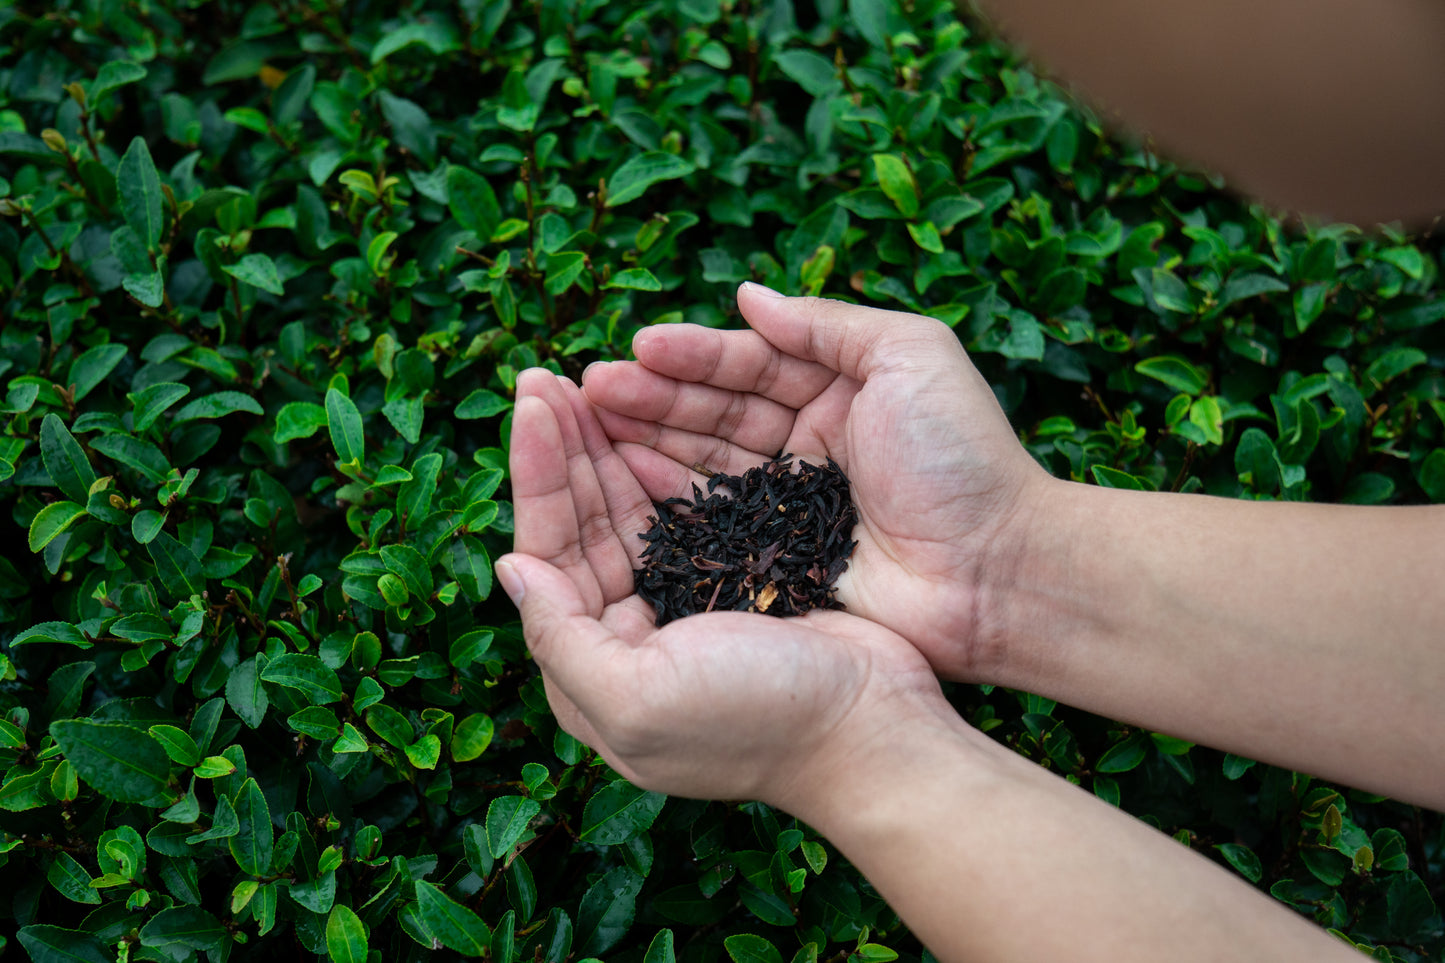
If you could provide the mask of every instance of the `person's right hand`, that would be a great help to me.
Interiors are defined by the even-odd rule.
[[[614,446],[653,500],[684,494],[703,477],[693,466],[736,474],[785,450],[813,463],[832,456],[849,477],[858,514],[858,547],[839,583],[838,596],[851,612],[882,624],[913,642],[939,674],[958,679],[985,679],[1004,654],[1005,632],[992,605],[1008,586],[1018,565],[1031,514],[1053,480],[1022,448],[990,389],[950,329],[928,318],[815,298],[785,298],[748,283],[738,291],[739,307],[753,330],[725,332],[687,324],[646,328],[633,339],[638,361],[594,365],[585,373],[584,390]]]

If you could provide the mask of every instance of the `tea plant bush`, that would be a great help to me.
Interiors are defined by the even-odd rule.
[[[1140,146],[1118,140],[946,2],[714,0],[418,0],[404,5],[326,0],[23,0],[0,9],[0,495],[8,533],[0,563],[0,941],[35,960],[424,959],[434,948],[500,962],[584,960],[881,963],[927,955],[865,881],[811,829],[762,805],[673,800],[629,786],[555,725],[510,606],[493,591],[490,560],[511,542],[504,453],[515,374],[538,363],[575,376],[588,360],[621,357],[642,324],[738,324],[731,293],[740,280],[929,313],[952,325],[996,388],[1028,449],[1055,473],[1093,484],[1270,499],[1403,503],[1445,500],[1445,299],[1438,297],[1439,242],[1398,230],[1286,224]],[[1441,816],[1003,690],[958,686],[955,704],[992,736],[1172,835],[1384,960],[1441,960]]]

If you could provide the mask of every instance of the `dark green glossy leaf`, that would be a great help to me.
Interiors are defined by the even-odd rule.
[[[49,728],[66,757],[82,780],[106,797],[122,802],[149,805],[169,805],[158,798],[165,791],[170,771],[170,759],[160,743],[145,732],[128,726],[76,719],[57,721]]]
[[[98,477],[78,443],[59,417],[48,413],[42,421],[40,435],[41,452],[46,471],[69,500],[83,505],[87,502],[90,488]]]

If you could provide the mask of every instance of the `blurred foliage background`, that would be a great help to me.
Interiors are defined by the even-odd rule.
[[[492,590],[491,560],[511,543],[505,448],[516,372],[536,364],[575,376],[589,360],[626,357],[632,333],[655,323],[739,324],[732,295],[740,280],[925,313],[951,324],[991,382],[1029,450],[1054,473],[1092,485],[1383,504],[1445,501],[1445,301],[1437,293],[1440,241],[1394,229],[1288,223],[1109,130],[946,1],[418,0],[401,4],[328,0],[18,0],[0,10],[0,498],[9,535],[0,565],[0,946],[35,960],[420,959],[435,947],[505,963],[586,959],[871,963],[928,956],[862,878],[810,828],[764,806],[673,800],[629,786],[555,725],[509,604]],[[1441,815],[1094,717],[1025,693],[959,685],[950,694],[966,717],[998,739],[1175,837],[1384,960],[1442,960]]]

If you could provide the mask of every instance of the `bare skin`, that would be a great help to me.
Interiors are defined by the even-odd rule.
[[[1103,108],[1104,114],[1148,134],[1166,151],[1220,171],[1239,189],[1283,208],[1369,225],[1398,219],[1429,224],[1445,207],[1445,183],[1437,160],[1445,153],[1445,74],[1436,68],[1445,60],[1445,7],[1431,0],[1272,0],[1227,0],[1163,6],[1143,0],[1102,0],[1083,7],[1054,0],[980,0],[1008,35]]]
[[[734,333],[684,326],[648,329],[637,336],[639,362],[594,366],[584,388],[620,457],[647,491],[659,499],[684,489],[695,463],[737,470],[782,449],[836,459],[850,475],[860,516],[859,549],[838,590],[847,608],[908,638],[943,677],[1004,684],[1205,744],[1429,805],[1445,807],[1445,774],[1431,736],[1444,728],[1445,604],[1429,583],[1445,562],[1445,507],[1391,508],[1263,504],[1205,497],[1125,493],[1051,479],[1017,444],[997,403],[948,329],[926,318],[814,299],[781,299],[745,285],[738,300],[754,330]]]
[[[939,958],[948,961],[1119,960],[1354,959],[1354,952],[1203,858],[976,733],[952,712],[923,653],[895,632],[856,613],[821,612],[788,621],[747,613],[709,613],[653,628],[650,610],[630,591],[639,512],[650,509],[642,486],[603,432],[592,407],[573,385],[534,370],[519,380],[511,456],[518,551],[498,561],[497,578],[520,608],[527,642],[543,672],[550,701],[562,725],[638,785],[680,795],[715,798],[759,798],[800,816],[829,837],[863,871]],[[1041,923],[1036,906],[1052,907]]]
[[[539,371],[519,379],[512,448],[517,551],[498,562],[497,578],[516,602],[560,722],[638,785],[687,796],[764,799],[812,823],[860,868],[941,960],[1357,960],[1356,953],[1211,863],[971,731],[943,700],[934,675],[1020,687],[1137,724],[1435,807],[1445,806],[1445,766],[1426,736],[1445,728],[1445,604],[1430,584],[1445,560],[1445,508],[1356,509],[1107,491],[1050,479],[1018,445],[992,394],[950,332],[928,319],[811,299],[784,299],[745,284],[738,301],[752,331],[724,332],[682,325],[645,330],[633,344],[639,361],[590,368],[584,390]],[[1275,204],[1359,221],[1424,220],[1445,206],[1437,159],[1445,153],[1445,10],[1431,0],[1221,2],[1161,9],[1142,0],[1105,0],[1081,13],[1054,0],[998,0],[999,20],[1054,69],[1161,142]],[[696,464],[736,473],[780,451],[839,461],[853,480],[860,546],[838,592],[849,609],[785,621],[734,612],[694,616],[657,630],[630,585],[649,502],[687,491]]]

